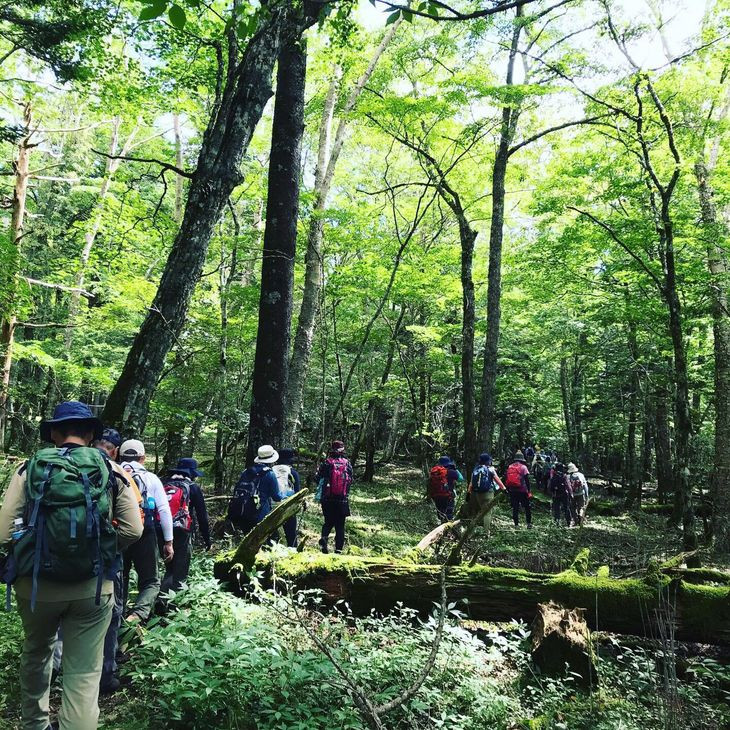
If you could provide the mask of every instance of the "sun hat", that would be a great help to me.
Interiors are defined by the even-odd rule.
[[[179,459],[176,466],[168,471],[171,473],[178,473],[186,475],[190,477],[198,477],[203,476],[203,472],[198,469],[198,463],[196,459],[187,457]]]
[[[447,455],[443,455],[445,456],[440,457],[438,461],[438,464],[442,466],[446,466],[448,467],[452,462],[451,458]]]
[[[517,462],[518,461],[525,463],[526,463],[526,461],[524,455],[521,451],[518,451],[514,454],[513,461]]]
[[[567,473],[569,474],[576,473],[579,471],[577,467],[574,463],[570,462],[567,466]]]
[[[52,427],[58,424],[71,421],[87,422],[93,431],[94,440],[100,438],[103,430],[103,425],[101,421],[93,415],[88,405],[78,401],[67,401],[57,405],[54,410],[53,417],[42,421],[39,428],[41,437],[45,441],[51,441],[51,431]]]
[[[118,448],[122,445],[122,441],[121,436],[117,430],[112,428],[104,428],[101,439],[108,442],[114,446]]]
[[[120,459],[122,460],[126,457],[138,457],[145,456],[146,453],[144,443],[135,439],[128,439],[121,444],[120,451]]]
[[[279,453],[270,445],[263,445],[258,448],[257,456],[254,460],[255,463],[264,464],[269,464],[277,462],[279,459]]]

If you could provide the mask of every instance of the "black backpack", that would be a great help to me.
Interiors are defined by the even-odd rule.
[[[256,522],[261,503],[259,492],[260,482],[266,472],[271,470],[267,467],[259,471],[249,467],[243,472],[234,488],[232,497],[228,507],[228,519],[235,525]]]

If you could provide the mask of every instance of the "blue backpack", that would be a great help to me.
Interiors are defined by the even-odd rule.
[[[482,493],[492,491],[494,490],[494,482],[493,475],[490,468],[483,464],[478,466],[473,470],[472,479],[473,491],[477,493]]]

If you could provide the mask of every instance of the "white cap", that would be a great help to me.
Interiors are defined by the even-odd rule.
[[[143,456],[146,454],[144,445],[141,441],[134,439],[130,439],[123,442],[120,448],[119,457],[122,462],[125,457],[134,457]]]
[[[264,445],[258,448],[257,456],[254,460],[255,463],[269,464],[278,461],[279,455],[277,451],[270,445]]]

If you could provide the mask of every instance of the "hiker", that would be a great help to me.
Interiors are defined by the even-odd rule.
[[[114,693],[120,688],[121,684],[117,674],[118,668],[117,664],[118,634],[124,607],[123,602],[123,560],[120,560],[119,569],[114,577],[114,600],[111,621],[104,640],[103,664],[100,685],[100,694],[105,695]],[[100,439],[94,442],[94,447],[104,452],[113,463],[117,463],[122,440],[118,431],[112,428],[105,428]],[[120,468],[132,491],[135,501],[139,505],[141,501],[141,496],[134,481]]]
[[[15,571],[17,604],[25,633],[20,670],[21,706],[23,728],[49,728],[49,700],[54,643],[59,623],[64,635],[64,687],[59,719],[60,730],[96,730],[99,716],[98,699],[104,640],[113,610],[113,579],[119,564],[117,550],[135,542],[143,532],[140,514],[131,489],[116,467],[96,449],[88,448],[93,439],[102,437],[102,425],[86,404],[71,400],[57,405],[52,418],[40,423],[41,438],[56,445],[38,450],[11,478],[0,512],[0,548],[11,549],[6,580],[12,579]],[[47,547],[50,555],[60,556],[56,561],[41,560],[35,549],[39,537]]]
[[[346,518],[350,516],[350,512],[348,495],[353,479],[352,465],[345,456],[345,447],[343,441],[332,441],[329,456],[323,461],[318,470],[317,479],[318,486],[317,491],[324,518],[321,536],[319,543],[322,553],[328,553],[328,543],[329,535],[334,527],[335,533],[335,553],[341,553],[344,547]]]
[[[450,466],[453,462],[449,456],[445,455],[440,457],[437,463],[429,472],[428,491],[428,496],[434,503],[439,521],[442,524],[453,520],[455,503],[455,484],[458,480],[451,469],[453,478],[449,479]]]
[[[571,500],[570,485],[565,470],[565,465],[559,462],[554,465],[553,472],[549,484],[549,491],[552,497],[552,516],[555,524],[560,525],[561,511],[565,520],[566,526],[570,526],[572,522],[571,507],[570,509]]]
[[[526,465],[532,466],[535,455],[535,450],[532,446],[528,444],[523,450],[522,454],[523,453]]]
[[[550,463],[544,459],[541,455],[537,455],[533,470],[533,474],[535,478],[537,488],[539,488],[546,492],[548,491],[551,467]]]
[[[271,501],[281,501],[283,497],[279,489],[278,481],[271,467],[279,460],[279,453],[270,445],[263,445],[258,449],[254,464],[243,471],[234,489],[228,509],[228,519],[235,528],[247,533],[267,515],[272,511]]]
[[[571,462],[567,467],[567,472],[570,484],[572,498],[570,502],[572,516],[574,525],[581,526],[585,517],[585,513],[589,495],[589,490],[587,481],[585,477],[575,464]]]
[[[280,492],[284,498],[291,496],[300,490],[301,484],[300,477],[297,471],[293,466],[293,462],[295,458],[295,451],[292,449],[282,449],[279,453],[279,459],[273,470],[277,478]],[[287,547],[297,548],[297,516],[295,515],[286,520],[283,526],[286,539]]]
[[[514,456],[505,476],[505,485],[509,495],[512,509],[514,526],[519,527],[519,516],[520,506],[524,509],[528,529],[532,529],[531,496],[529,478],[529,470],[526,464],[524,453],[517,451]]]
[[[482,453],[479,458],[479,463],[473,470],[470,486],[471,492],[477,504],[477,512],[481,512],[484,507],[495,498],[497,491],[506,489],[492,464],[492,456],[487,453]],[[484,516],[483,521],[484,529],[489,537],[494,509],[490,509]]]
[[[144,531],[141,538],[127,549],[124,554],[123,585],[123,607],[127,604],[131,568],[134,566],[138,580],[138,596],[126,619],[130,622],[142,622],[147,620],[154,607],[160,588],[160,581],[158,574],[156,522],[159,521],[163,537],[162,555],[165,562],[170,562],[174,556],[173,541],[172,519],[166,493],[161,482],[157,476],[145,468],[146,454],[144,443],[135,439],[124,441],[120,448],[121,466],[135,482],[142,498],[140,510],[144,525]]]
[[[211,549],[211,542],[208,515],[202,491],[195,480],[204,474],[198,468],[198,462],[193,458],[180,458],[177,465],[170,470],[164,482],[164,489],[172,517],[173,539],[173,557],[166,565],[165,573],[160,586],[160,594],[166,594],[170,591],[177,592],[188,577],[192,552],[191,538],[194,526],[199,527],[206,551]],[[162,613],[166,607],[166,601],[158,601],[158,607]]]

